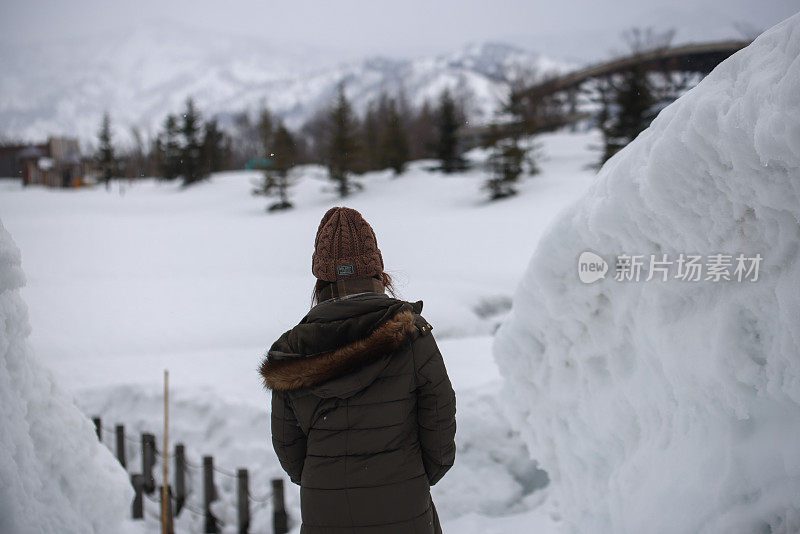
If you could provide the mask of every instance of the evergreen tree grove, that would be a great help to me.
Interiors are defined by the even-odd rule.
[[[181,177],[183,185],[187,186],[207,177],[209,174],[230,168],[232,153],[230,139],[219,126],[215,118],[204,122],[190,97],[186,102],[186,107],[181,119],[172,114],[167,116],[162,129],[155,142],[156,166],[162,178],[170,180]]]

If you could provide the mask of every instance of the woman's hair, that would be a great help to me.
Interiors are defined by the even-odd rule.
[[[397,297],[396,289],[393,284],[392,278],[387,272],[383,272],[380,274],[375,276],[383,285],[384,288],[389,292],[392,297]],[[319,303],[319,296],[322,289],[332,283],[330,282],[317,279],[312,292],[312,307]]]

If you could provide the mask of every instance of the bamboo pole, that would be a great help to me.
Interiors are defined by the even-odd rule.
[[[167,368],[164,371],[164,417],[163,462],[162,496],[161,525],[162,534],[168,534],[168,508],[169,504],[168,485],[168,420],[169,412],[168,397],[169,393],[168,380],[169,376]]]

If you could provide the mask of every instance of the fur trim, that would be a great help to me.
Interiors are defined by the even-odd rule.
[[[328,353],[306,357],[299,357],[276,360],[264,359],[259,369],[265,388],[281,391],[295,390],[314,386],[339,377],[381,356],[391,352],[398,347],[416,330],[414,312],[405,310],[398,313],[363,339],[352,342]]]

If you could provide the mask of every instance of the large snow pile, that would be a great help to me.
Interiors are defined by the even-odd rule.
[[[551,496],[567,526],[582,532],[798,532],[800,528],[800,73],[800,13],[765,32],[749,46],[721,64],[695,88],[663,111],[648,129],[606,165],[584,197],[558,217],[542,239],[517,290],[511,314],[498,332],[493,351],[508,384],[508,401],[532,453],[551,477]],[[586,249],[601,255],[610,266],[605,278],[585,285],[578,279],[578,258]],[[641,280],[615,280],[616,258],[621,255],[644,255]],[[702,276],[698,282],[676,278],[680,254],[701,254]],[[757,281],[753,270],[739,282],[734,274],[738,255],[762,257]],[[713,254],[731,255],[730,280],[714,281]],[[673,262],[663,282],[661,271],[648,281],[650,253]]]
[[[0,524],[0,533],[93,533],[124,532],[130,530],[132,524],[124,519],[129,515],[132,492],[124,471],[107,449],[98,442],[91,424],[33,357],[27,345],[29,328],[26,308],[19,295],[19,289],[24,283],[19,251],[0,221],[0,408]]]

